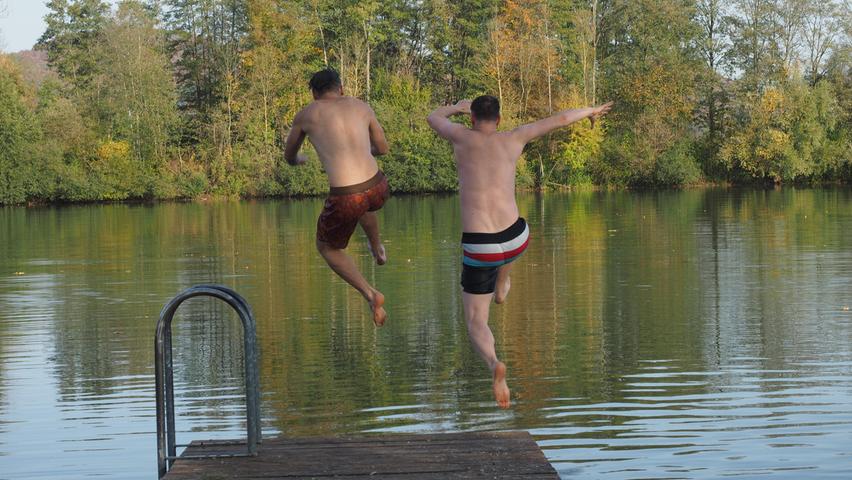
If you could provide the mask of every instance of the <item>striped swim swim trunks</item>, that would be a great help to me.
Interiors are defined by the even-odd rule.
[[[526,250],[529,242],[529,228],[524,218],[519,218],[514,224],[501,232],[493,233],[463,233],[462,238],[463,255],[462,284],[463,290],[468,293],[481,294],[493,293],[495,289],[498,268],[515,260]]]

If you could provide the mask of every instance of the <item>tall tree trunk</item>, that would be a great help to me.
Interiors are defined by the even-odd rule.
[[[583,79],[583,91],[584,95],[583,99],[586,106],[589,102],[590,85],[589,84],[590,78],[588,61],[587,42],[587,38],[584,34],[584,36],[580,42],[581,48],[581,56]]]
[[[327,68],[329,65],[327,49],[322,20],[319,14],[318,7],[318,2],[315,0],[312,3],[317,21],[319,33],[320,35],[322,46],[324,64]]]
[[[363,25],[366,47],[366,97],[368,101],[370,99],[371,91],[371,51],[370,38],[368,26],[368,22],[365,18]]]
[[[504,103],[503,94],[503,84],[501,58],[501,51],[500,36],[496,26],[491,28],[491,36],[494,47],[494,60],[495,76],[497,80],[498,95],[498,99],[502,107]]]
[[[597,10],[598,4],[598,0],[592,0],[591,37],[593,41],[592,45],[591,80],[591,91],[592,103],[593,105],[597,103],[596,96],[596,87],[597,59],[597,50],[599,38],[598,37],[598,15]]]
[[[549,115],[553,113],[552,102],[552,74],[550,41],[548,24],[549,24],[548,18],[545,17],[544,32],[546,63],[547,84],[548,106],[548,111]],[[545,16],[547,17],[548,12],[545,12]]]

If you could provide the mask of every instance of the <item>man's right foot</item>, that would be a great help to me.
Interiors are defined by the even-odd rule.
[[[373,320],[376,326],[379,327],[383,326],[387,318],[387,314],[383,307],[385,300],[383,294],[375,290],[373,292],[373,298],[370,302],[370,307],[373,313]]]
[[[499,407],[505,409],[509,408],[510,404],[510,391],[506,382],[506,365],[498,361],[493,372],[493,390],[495,397],[495,399]]]

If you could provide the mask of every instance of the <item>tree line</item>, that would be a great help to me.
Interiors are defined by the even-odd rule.
[[[0,55],[0,203],[176,198],[216,195],[243,197],[318,194],[327,188],[318,162],[291,169],[282,160],[282,140],[296,111],[312,99],[306,85],[311,73],[328,65],[340,71],[346,93],[369,101],[385,127],[392,151],[380,161],[395,192],[453,191],[458,184],[449,147],[429,130],[423,119],[435,106],[489,92],[501,99],[504,129],[563,110],[615,99],[614,113],[592,128],[587,122],[549,136],[527,147],[517,176],[520,186],[543,189],[588,185],[623,186],[672,186],[705,183],[852,181],[852,8],[848,0],[333,0],[123,0],[114,8],[102,0],[48,0],[47,28],[35,47],[46,54],[50,72],[36,76],[16,55]]]

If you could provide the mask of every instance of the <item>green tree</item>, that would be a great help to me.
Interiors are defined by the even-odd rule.
[[[170,49],[175,59],[175,67],[181,99],[181,104],[191,117],[198,115],[200,122],[209,121],[210,114],[231,96],[229,77],[236,77],[240,61],[240,55],[247,32],[248,23],[246,2],[242,0],[165,0],[164,5],[164,18],[170,41]]]
[[[6,55],[0,55],[0,203],[19,203],[44,194],[40,187],[49,176],[46,172],[42,171],[33,154],[33,148],[39,137],[36,123],[28,102],[28,95],[15,67]]]
[[[845,10],[833,1],[814,1],[806,5],[803,15],[803,28],[802,41],[806,54],[805,61],[807,77],[812,86],[827,74],[828,62],[832,51],[842,51],[849,48],[849,34],[843,35],[844,26],[847,30],[852,22],[852,13],[849,1],[845,6]]]
[[[411,76],[393,75],[382,70],[376,77],[376,97],[373,105],[379,120],[384,126],[387,137],[392,140],[392,148],[388,155],[380,158],[381,167],[387,175],[393,192],[453,191],[457,189],[457,177],[451,150],[445,141],[436,137],[423,120],[431,110],[430,103],[431,93],[428,87],[422,86]]]
[[[177,83],[184,123],[182,143],[194,149],[197,157],[201,159],[212,189],[217,193],[235,195],[242,189],[238,177],[231,175],[235,170],[234,153],[237,119],[237,99],[242,61],[241,56],[245,49],[248,26],[248,6],[246,0],[165,0],[163,12]]]
[[[781,59],[776,31],[775,0],[735,0],[732,14],[726,17],[731,45],[727,52],[727,61],[733,71],[742,71],[742,81],[745,92],[760,92],[765,86],[777,85],[782,74]]]
[[[324,189],[321,172],[310,167],[306,169],[281,169],[282,156],[279,137],[287,131],[294,115],[311,98],[307,88],[307,76],[321,65],[316,61],[321,58],[319,42],[314,42],[319,35],[314,11],[295,2],[280,3],[274,0],[251,0],[249,4],[249,48],[242,54],[243,62],[240,89],[237,100],[239,116],[238,135],[239,142],[236,155],[238,175],[245,178],[242,193],[246,195],[268,195],[316,193]],[[300,187],[287,180],[287,188],[275,179],[283,176],[302,175],[308,173]]]
[[[604,10],[607,16],[603,21],[608,26],[600,43],[601,81],[599,98],[617,100],[617,109],[609,120],[610,129],[604,147],[604,161],[594,167],[597,180],[604,183],[657,184],[665,185],[686,183],[697,180],[699,173],[694,154],[694,140],[690,128],[696,105],[696,85],[701,71],[699,54],[694,47],[701,32],[693,19],[694,11],[692,2],[681,0],[642,0],[636,1],[614,2]]]
[[[101,0],[51,0],[46,4],[50,11],[45,17],[46,29],[38,41],[36,48],[43,50],[47,53],[49,65],[58,73],[61,78],[69,82],[77,91],[88,91],[91,80],[97,73],[97,59],[92,54],[92,50],[100,40],[100,36],[107,21],[110,6]]]
[[[166,52],[164,33],[156,27],[157,20],[141,1],[135,0],[125,0],[119,4],[116,16],[104,30],[103,42],[95,52],[102,71],[107,72],[99,77],[98,82],[103,92],[103,100],[99,106],[104,133],[107,137],[124,139],[130,142],[135,159],[140,163],[147,162],[149,168],[158,168],[166,162],[177,121],[177,96],[168,56]]]
[[[697,123],[704,132],[701,151],[704,172],[714,177],[720,177],[723,172],[719,172],[717,155],[723,139],[728,102],[728,97],[722,70],[725,53],[729,45],[724,32],[726,28],[724,21],[724,6],[722,0],[697,0],[695,20],[701,28],[697,40],[698,49],[705,66],[704,73],[701,77],[701,98],[696,117]]]
[[[502,3],[495,0],[471,0],[462,2],[448,2],[435,12],[439,19],[440,27],[435,29],[431,47],[434,53],[431,60],[439,64],[442,74],[433,78],[437,83],[436,99],[440,104],[472,96],[484,90],[485,79],[480,67],[480,59],[487,55],[488,24],[498,13]]]
[[[809,87],[801,77],[787,80],[782,87],[766,88],[763,93],[750,97],[746,104],[747,118],[742,125],[725,143],[720,154],[723,160],[733,169],[740,169],[752,177],[778,183],[806,179],[832,168],[834,160],[831,156],[837,153],[832,147],[831,138],[836,127],[837,109],[836,103],[827,84]]]
[[[48,77],[42,84],[38,92],[38,104],[36,108],[36,117],[43,133],[42,141],[37,145],[37,155],[50,165],[56,173],[56,192],[51,199],[70,201],[83,201],[99,199],[99,194],[90,181],[89,163],[97,147],[97,135],[83,116],[76,102],[66,96],[66,89],[62,82],[53,77]]]
[[[125,0],[119,4],[117,12],[104,28],[101,42],[93,51],[100,72],[105,72],[96,77],[99,93],[96,99],[99,130],[104,140],[100,147],[96,170],[113,179],[110,183],[112,195],[137,197],[152,194],[157,177],[164,175],[172,141],[178,123],[176,87],[172,76],[163,33],[157,29],[154,14],[139,0]]]

